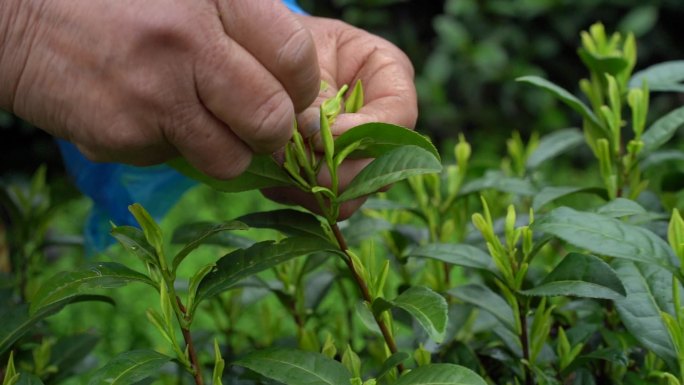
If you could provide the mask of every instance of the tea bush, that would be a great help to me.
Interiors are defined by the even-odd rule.
[[[366,123],[334,139],[328,126],[341,111],[354,111],[363,105],[363,85],[358,81],[349,92],[345,89],[321,106],[321,153],[294,130],[282,166],[269,157],[257,157],[245,174],[230,182],[206,178],[180,159],[170,164],[218,191],[233,193],[265,188],[296,188],[312,195],[314,211],[274,206],[266,211],[254,209],[235,218],[230,207],[219,208],[217,222],[185,222],[171,228],[157,224],[140,204],[129,207],[140,227],[112,225],[112,234],[131,256],[77,262],[52,276],[47,274],[50,217],[55,214],[42,168],[27,185],[7,185],[0,196],[13,225],[4,230],[11,249],[0,254],[5,271],[0,318],[0,353],[4,362],[3,385],[68,383],[109,384],[161,383],[414,384],[684,384],[684,317],[680,297],[684,251],[684,194],[680,188],[684,151],[676,136],[684,118],[682,106],[659,116],[652,116],[651,95],[656,92],[680,92],[684,73],[683,62],[668,62],[637,71],[636,38],[631,34],[608,34],[600,23],[581,34],[580,59],[588,71],[578,85],[581,97],[539,76],[518,77],[518,84],[550,94],[579,117],[581,128],[557,129],[543,135],[510,134],[502,162],[483,171],[472,159],[478,144],[461,135],[445,161],[429,140],[417,133],[385,123]],[[63,320],[60,329],[52,321],[72,308],[108,314],[89,327],[106,334],[66,334],[63,328],[86,320]],[[337,168],[347,158],[374,158],[344,191],[337,187]],[[356,216],[340,222],[340,206],[395,183],[395,189],[371,197]],[[593,159],[584,171],[567,168],[567,154],[582,150]],[[331,185],[320,185],[316,176],[324,168],[332,177]],[[100,339],[116,354],[107,356],[94,349]],[[118,296],[116,292],[134,287],[148,295]],[[227,207],[242,199],[229,196],[223,202]],[[122,318],[130,331],[115,326]],[[121,333],[128,344],[116,345]]]

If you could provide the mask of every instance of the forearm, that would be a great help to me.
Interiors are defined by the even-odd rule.
[[[41,0],[0,0],[0,108],[12,112],[14,103],[14,98],[21,79],[21,74],[28,57],[30,47],[34,38],[34,32],[37,28],[33,25],[40,7]]]

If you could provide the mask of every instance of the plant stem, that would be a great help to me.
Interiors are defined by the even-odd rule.
[[[201,365],[198,360],[196,352],[191,333],[189,329],[185,327],[181,327],[182,334],[185,342],[188,349],[189,358],[193,369],[193,375],[196,385],[204,385],[203,378],[201,372]],[[187,314],[187,310],[182,303],[180,298],[176,295],[176,301],[181,312],[185,315]]]
[[[529,340],[527,324],[527,308],[526,301],[520,301],[519,309],[519,313],[521,329],[520,339],[521,341],[523,357],[529,364],[523,366],[523,372],[525,383],[527,385],[535,385],[532,377],[532,373],[529,368],[533,363],[530,360]]]
[[[353,263],[351,256],[347,253],[348,247],[345,239],[341,232],[337,223],[332,223],[331,227],[338,243],[341,251],[343,251],[346,257],[344,259],[355,281],[361,292],[363,298],[368,304],[372,304],[373,300],[367,285],[363,278],[358,273]],[[394,354],[398,352],[397,346],[393,336],[387,325],[381,317],[373,316],[391,353]],[[404,370],[404,367],[402,363],[397,365],[397,369],[401,374]]]

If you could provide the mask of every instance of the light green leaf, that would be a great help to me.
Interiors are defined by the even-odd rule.
[[[128,209],[135,218],[142,229],[146,240],[151,245],[152,245],[159,255],[162,255],[163,239],[160,227],[142,205],[135,203],[128,207]]]
[[[509,304],[500,296],[484,285],[478,284],[468,284],[453,288],[448,291],[449,294],[467,303],[469,303],[490,313],[496,318],[509,330],[515,332],[516,324],[513,312]]]
[[[303,237],[290,237],[279,242],[269,241],[259,242],[246,249],[238,249],[224,256],[216,262],[216,268],[204,277],[199,286],[194,304],[195,308],[203,300],[229,289],[234,286],[241,280],[293,258],[321,251],[340,252],[329,243],[319,238]]]
[[[95,372],[88,383],[90,385],[127,385],[134,384],[149,377],[156,377],[159,373],[159,369],[172,359],[172,358],[151,350],[135,350],[120,354],[115,357],[104,366]]]
[[[487,382],[474,372],[466,367],[452,364],[432,364],[419,367],[404,375],[395,382],[395,385],[487,385]]]
[[[386,153],[399,147],[407,145],[417,146],[431,153],[436,159],[440,159],[439,153],[429,139],[422,135],[410,129],[387,123],[374,122],[360,125],[352,128],[340,135],[335,141],[335,153],[340,153],[347,147],[359,141],[362,142],[361,146],[352,151],[349,158],[377,158]]]
[[[287,209],[281,209],[272,211],[247,214],[236,219],[242,222],[253,228],[267,228],[277,230],[289,236],[301,236],[316,237],[328,241],[329,239],[321,228],[321,223],[314,215],[299,210]]]
[[[517,79],[517,81],[534,85],[551,93],[568,106],[580,114],[585,119],[597,126],[602,126],[590,108],[583,103],[573,95],[566,90],[542,78],[535,76],[524,76]]]
[[[579,56],[588,68],[593,71],[599,73],[607,73],[615,76],[627,68],[628,64],[627,60],[620,55],[616,54],[614,55],[598,55],[588,51],[588,50],[581,48],[578,52]]]
[[[459,192],[460,197],[466,195],[473,193],[478,193],[484,190],[490,189],[515,195],[528,196],[536,195],[536,190],[532,184],[528,181],[523,179],[512,177],[507,177],[498,172],[487,172],[484,177],[471,181],[463,185]]]
[[[648,213],[643,207],[636,202],[629,199],[623,198],[616,198],[615,200],[611,201],[604,205],[600,207],[596,210],[597,213],[602,215],[614,218],[619,218],[627,216],[640,215]]]
[[[42,308],[46,307],[69,298],[84,294],[95,294],[98,289],[105,289],[123,286],[131,282],[141,282],[156,288],[156,284],[147,276],[136,271],[132,270],[121,264],[113,262],[101,262],[80,270],[72,272],[65,272],[59,273],[46,281],[38,290],[32,299],[30,310],[30,314],[34,314]]]
[[[684,92],[684,61],[669,61],[656,64],[634,74],[629,83],[630,88],[637,88],[641,87],[643,81],[646,80],[650,91],[663,91]]]
[[[533,209],[536,211],[548,204],[558,199],[577,193],[590,193],[598,195],[605,199],[609,199],[604,188],[596,187],[584,187],[564,186],[562,187],[546,187],[533,197]]]
[[[567,129],[559,130],[552,133],[541,138],[537,148],[528,158],[525,166],[529,169],[535,169],[545,162],[574,148],[584,142],[584,135],[578,128],[569,128]]]
[[[383,364],[376,376],[377,379],[381,379],[383,377],[388,373],[394,368],[408,359],[411,356],[405,352],[397,352],[388,357]]]
[[[428,258],[437,260],[460,266],[485,270],[493,273],[498,274],[490,255],[484,251],[476,247],[465,244],[435,243],[417,247],[409,252],[408,256],[413,257]]]
[[[660,313],[663,309],[659,306],[657,298],[662,296],[662,292],[652,287],[654,278],[666,281],[671,285],[671,275],[662,269],[657,270],[661,273],[656,273],[653,269],[658,267],[639,264],[623,260],[616,260],[612,265],[624,284],[627,294],[624,298],[615,300],[616,308],[624,325],[637,340],[648,350],[652,351],[667,363],[672,369],[676,368],[677,355],[669,333]],[[654,273],[662,276],[653,276]],[[670,279],[663,277],[669,275]]]
[[[684,107],[679,107],[659,119],[650,126],[641,137],[644,144],[641,154],[642,156],[659,148],[670,140],[681,126],[684,125]]]
[[[391,303],[396,307],[403,309],[413,316],[426,331],[433,340],[439,343],[443,341],[445,335],[448,316],[448,307],[445,298],[439,294],[426,287],[420,286],[413,286],[402,293],[395,299]]]
[[[539,296],[572,296],[590,298],[610,299],[615,300],[626,295],[625,288],[613,269],[606,262],[595,256],[576,253],[570,253],[534,288],[523,291],[521,294]]]
[[[128,251],[133,255],[139,258],[144,263],[148,263],[155,266],[159,266],[157,254],[153,246],[148,243],[142,231],[136,227],[128,226],[116,226],[110,232],[113,237]]]
[[[560,207],[543,216],[536,219],[532,226],[534,230],[552,234],[575,246],[597,254],[643,262],[656,263],[665,266],[672,266],[675,258],[668,244],[662,239],[650,231],[644,228],[628,224],[616,219],[593,213],[577,211],[567,207]]]
[[[338,201],[342,202],[346,201],[370,194],[382,188],[411,176],[430,173],[439,173],[442,167],[440,161],[431,153],[418,146],[412,145],[406,145],[394,149],[384,154],[372,162],[359,173],[350,183],[342,194],[338,197]]]
[[[211,223],[197,223],[184,225],[175,230],[172,238],[172,242],[178,239],[187,239],[190,232],[194,234],[191,239],[175,256],[173,262],[173,271],[175,271],[180,264],[191,252],[204,243],[211,237],[224,231],[237,230],[247,230],[248,226],[241,222],[237,221],[232,221],[217,224]]]
[[[343,385],[350,385],[351,373],[340,363],[319,353],[291,349],[277,348],[252,352],[234,363],[234,365],[245,367],[262,375],[286,385],[312,385],[316,384]]]
[[[210,177],[204,174],[195,168],[182,158],[177,158],[166,163],[174,168],[182,174],[209,186],[219,191],[228,192],[239,192],[272,187],[287,186],[293,185],[293,183],[287,174],[273,159],[270,155],[257,155],[252,158],[252,162],[246,171],[239,176],[230,180],[221,180]]]
[[[345,113],[355,113],[359,111],[363,107],[364,103],[364,92],[362,83],[361,79],[357,79],[357,80],[352,90],[345,103]]]

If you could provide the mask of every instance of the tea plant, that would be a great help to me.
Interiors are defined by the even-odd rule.
[[[668,173],[681,173],[684,151],[663,148],[684,122],[684,110],[678,108],[649,124],[651,91],[680,91],[684,65],[676,61],[636,72],[636,42],[632,35],[607,34],[599,23],[582,34],[580,57],[589,70],[589,77],[578,84],[588,103],[547,80],[530,76],[518,80],[548,91],[580,115],[583,129],[565,129],[525,140],[515,132],[507,143],[508,154],[499,168],[475,175],[472,157],[477,148],[461,136],[453,151],[454,164],[442,163],[431,141],[412,131],[385,123],[366,123],[334,138],[329,128],[340,113],[358,111],[363,105],[363,88],[359,80],[348,94],[346,85],[320,106],[321,130],[316,138],[303,138],[295,127],[280,164],[269,156],[256,157],[245,174],[230,182],[207,178],[180,159],[171,163],[180,171],[220,191],[234,192],[268,188],[292,188],[311,195],[311,211],[289,208],[247,214],[222,223],[185,223],[169,236],[139,204],[129,207],[140,227],[113,225],[112,234],[140,262],[137,268],[116,262],[101,262],[44,280],[38,289],[16,296],[0,314],[0,353],[7,361],[3,384],[60,382],[61,365],[50,365],[55,341],[32,332],[48,316],[75,301],[108,300],[106,289],[141,282],[157,293],[158,303],[148,305],[147,321],[163,338],[167,347],[123,352],[89,375],[88,384],[133,384],[157,378],[172,365],[182,371],[177,382],[211,383],[360,384],[684,384],[684,317],[680,301],[684,258],[683,194],[665,195],[659,188]],[[584,145],[596,159],[595,170],[584,171],[585,181],[574,185],[555,185],[559,161]],[[207,244],[229,249],[225,255],[184,277],[179,269],[196,249]],[[341,206],[396,183],[406,194],[391,191],[370,198],[355,217],[340,221]],[[254,328],[262,339],[244,334],[238,325],[249,303],[244,296],[260,297]],[[340,166],[346,159],[374,159],[346,186],[340,187]],[[235,233],[269,228],[272,239],[258,242]],[[210,316],[216,328],[198,329],[197,319]],[[166,243],[180,244],[177,252]],[[274,324],[292,325],[285,331]],[[329,174],[329,184],[319,182]]]

